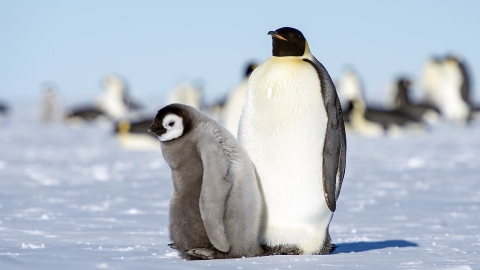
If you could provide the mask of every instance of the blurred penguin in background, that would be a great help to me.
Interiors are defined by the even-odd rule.
[[[222,119],[221,121],[226,128],[236,137],[237,137],[239,123],[245,98],[245,94],[248,80],[251,74],[258,65],[257,63],[251,61],[247,66],[244,72],[243,78],[239,85],[237,86],[229,93],[222,111]]]
[[[9,110],[9,107],[6,102],[0,101],[0,118],[6,116]]]
[[[212,102],[205,103],[202,107],[203,107],[203,112],[213,119],[218,122],[222,122],[222,113],[224,109],[224,107],[227,101],[228,96],[227,95],[223,95],[218,98]]]
[[[68,120],[78,119],[88,121],[103,119],[109,121],[118,121],[127,117],[131,113],[136,112],[142,107],[130,98],[126,81],[118,75],[107,75],[102,80],[102,86],[103,90],[102,92],[93,104],[82,105],[78,105],[69,110],[66,116]]]
[[[347,67],[341,75],[337,82],[337,89],[341,103],[342,103],[342,109],[345,110],[344,105],[346,106],[349,102],[355,100],[359,100],[364,101],[363,90],[363,86],[359,75],[353,67]]]
[[[184,104],[193,107],[198,110],[203,110],[203,92],[201,87],[200,82],[194,83],[181,82],[175,86],[168,96],[166,101],[166,105],[176,103]]]
[[[423,93],[422,102],[431,106],[437,107],[440,102],[440,96],[441,98],[440,90],[438,86],[441,79],[442,60],[438,57],[431,57],[426,63],[421,76],[420,83],[420,87]]]
[[[425,104],[418,104],[413,101],[412,97],[412,89],[411,91],[412,82],[409,77],[403,76],[395,80],[390,90],[390,99],[387,106],[393,110],[409,116],[417,121],[422,121],[429,124],[434,124],[440,119],[439,110],[435,107],[431,105]]]
[[[137,150],[142,151],[149,150],[158,151],[159,141],[157,137],[147,131],[156,115],[154,114],[150,116],[125,117],[114,124],[114,132],[118,141],[123,148],[129,150]],[[166,104],[178,103],[188,105],[200,110],[205,108],[203,101],[202,81],[198,80],[190,83],[184,82],[180,83],[171,91],[166,100]]]
[[[56,88],[53,83],[46,83],[42,87],[43,91],[41,99],[40,110],[40,121],[45,122],[43,123],[56,122],[61,121],[63,114],[63,109],[62,104],[55,89]]]
[[[475,115],[480,114],[480,105],[476,104],[473,99],[472,84],[472,79],[468,68],[465,60],[456,55],[451,54],[446,57],[446,59],[452,61],[456,63],[461,74],[462,78],[461,91],[460,89],[462,99],[469,105],[470,109],[470,114],[469,121]]]
[[[97,98],[96,102],[96,106],[108,116],[112,119],[117,120],[124,118],[128,115],[129,110],[129,106],[127,106],[126,101],[128,102],[126,98],[126,83],[119,76],[115,75],[107,75],[102,81],[104,90],[102,94]]]
[[[464,124],[469,121],[471,114],[471,106],[469,100],[469,79],[464,68],[463,73],[460,65],[460,61],[458,57],[448,56],[442,59],[435,57],[428,60],[424,69],[421,80],[421,85],[424,95],[424,102],[432,105],[438,108],[444,118],[454,123],[460,124]]]
[[[342,107],[342,110],[344,115],[344,119],[346,126],[350,123],[349,115],[351,108],[352,110],[351,102],[355,101],[359,103],[365,103],[363,93],[363,86],[359,75],[353,67],[347,67],[344,71],[340,76],[336,84],[337,86],[337,90]]]
[[[148,131],[152,123],[154,117],[145,117],[138,120],[131,121],[127,120],[121,120],[115,123],[114,128],[114,132],[118,141],[122,148],[129,150],[140,151],[159,151],[160,142],[157,137]]]

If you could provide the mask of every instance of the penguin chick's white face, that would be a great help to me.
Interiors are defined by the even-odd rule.
[[[159,110],[157,114],[153,120],[153,122],[148,131],[156,135],[160,140],[163,143],[177,139],[189,133],[192,128],[193,121],[195,121],[195,109],[189,106],[181,104],[170,104]]]
[[[179,137],[183,134],[184,128],[183,124],[183,120],[180,116],[173,114],[167,114],[162,121],[162,126],[166,129],[165,133],[159,136],[160,141],[167,141],[175,139]]]

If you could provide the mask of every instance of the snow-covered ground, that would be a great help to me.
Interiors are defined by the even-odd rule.
[[[0,269],[258,269],[480,269],[480,120],[467,128],[444,124],[433,127],[428,133],[369,139],[348,134],[347,170],[338,206],[330,227],[333,242],[339,246],[332,255],[318,256],[277,256],[207,261],[183,261],[168,245],[168,210],[172,187],[169,168],[164,161],[159,148],[152,151],[142,152],[129,151],[120,148],[108,125],[41,125],[33,116],[34,109],[21,113],[22,108],[15,108],[8,120],[0,121]]]

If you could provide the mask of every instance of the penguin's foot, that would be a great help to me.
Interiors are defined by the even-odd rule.
[[[336,245],[331,242],[331,239],[327,231],[327,236],[325,240],[324,241],[322,248],[320,249],[318,253],[315,254],[319,255],[326,255],[332,253],[337,247]]]
[[[296,246],[292,245],[277,245],[272,247],[264,245],[262,245],[262,247],[264,251],[264,255],[298,255],[302,254],[302,250]]]
[[[187,254],[195,258],[196,259],[207,260],[214,259],[216,258],[215,254],[216,254],[215,250],[208,249],[204,248],[197,248],[195,249],[191,249],[186,251],[186,255]]]
[[[337,247],[335,244],[328,244],[330,245],[323,246],[319,252],[315,253],[317,255],[327,255],[333,252]]]

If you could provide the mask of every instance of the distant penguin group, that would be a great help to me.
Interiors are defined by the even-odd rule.
[[[158,112],[149,130],[159,138],[163,155],[171,169],[174,191],[170,206],[170,231],[171,247],[179,251],[184,259],[215,259],[287,254],[329,254],[335,249],[329,234],[329,225],[336,208],[346,167],[346,138],[341,106],[333,83],[326,69],[311,53],[306,39],[299,30],[287,26],[267,33],[272,37],[272,56],[252,72],[246,84],[243,102],[239,97],[236,103],[244,103],[238,131],[239,141],[229,131],[207,116],[190,106],[179,104],[168,105]]]
[[[422,117],[413,115],[410,111],[413,104],[404,102],[398,103],[396,107],[388,109],[370,106],[365,102],[362,83],[358,74],[353,68],[348,68],[342,75],[337,83],[340,97],[342,101],[343,112],[345,117],[346,130],[367,136],[379,136],[387,133],[389,134],[398,132],[402,130],[420,130],[424,128]],[[398,82],[399,89],[395,88],[398,91],[408,91],[409,84],[405,82]]]
[[[417,93],[413,93],[414,80],[408,76],[401,76],[397,77],[390,88],[388,99],[384,106],[379,105],[373,106],[365,101],[363,86],[358,73],[351,67],[344,71],[337,82],[337,88],[342,105],[347,131],[368,136],[377,136],[385,134],[394,134],[406,132],[421,132],[429,129],[432,125],[436,124],[441,120],[458,124],[469,124],[471,120],[479,115],[479,107],[472,102],[471,81],[466,63],[460,57],[451,54],[441,57],[433,57],[428,60],[421,75],[416,84]]]

